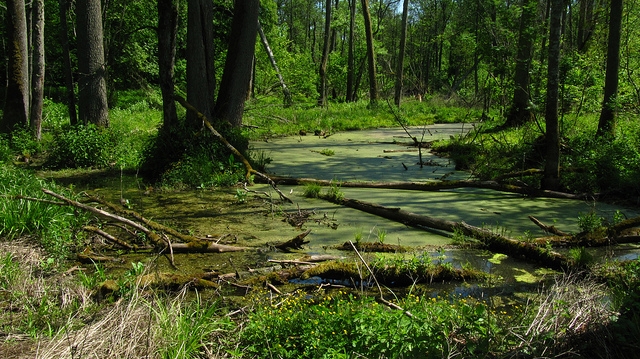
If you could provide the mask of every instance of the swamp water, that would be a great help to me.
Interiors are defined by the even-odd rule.
[[[98,174],[89,179],[77,178],[55,179],[63,183],[73,183],[76,191],[87,190],[117,204],[121,196],[128,200],[134,209],[146,217],[200,237],[226,235],[224,243],[259,248],[255,251],[215,254],[179,254],[174,258],[179,272],[185,274],[206,271],[229,273],[270,266],[269,259],[295,259],[307,255],[330,254],[357,261],[353,254],[338,250],[334,248],[359,236],[363,242],[382,242],[414,248],[415,252],[396,254],[408,259],[418,255],[427,255],[458,267],[466,264],[503,278],[499,283],[489,284],[495,292],[516,292],[534,286],[548,271],[528,262],[480,250],[456,249],[449,234],[415,228],[321,200],[304,198],[304,186],[279,186],[294,204],[267,202],[264,191],[276,200],[279,196],[267,185],[250,186],[251,194],[242,189],[206,190],[166,192],[147,191],[134,176],[102,177]],[[346,181],[428,181],[469,179],[469,173],[454,170],[456,165],[446,158],[440,158],[423,149],[421,153],[423,166],[419,166],[419,152],[409,145],[412,141],[403,129],[379,129],[363,131],[337,133],[327,137],[309,135],[284,138],[251,143],[253,151],[271,159],[266,170],[271,175]],[[463,188],[432,192],[379,189],[340,188],[345,197],[375,203],[441,219],[466,222],[472,225],[486,227],[512,237],[541,237],[545,234],[526,217],[532,215],[548,225],[552,224],[564,231],[579,232],[578,215],[595,210],[598,215],[611,218],[617,209],[628,217],[637,216],[637,211],[605,204],[571,200],[525,197],[521,195],[482,189]],[[304,249],[291,254],[274,251],[270,244],[287,241],[302,231],[283,221],[283,213],[294,214],[299,211],[312,212],[312,216],[302,226],[302,230],[312,229]],[[425,142],[464,134],[473,128],[468,124],[447,124],[410,128],[409,133]],[[610,258],[634,259],[640,252],[639,246],[629,245],[594,251],[601,259]],[[125,261],[111,269],[128,270],[132,262],[151,260],[149,254],[125,255]],[[483,289],[475,285],[456,285],[447,289],[459,295],[475,295]],[[173,271],[166,258],[159,258],[155,261],[160,271]]]

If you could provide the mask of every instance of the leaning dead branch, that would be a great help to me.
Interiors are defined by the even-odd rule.
[[[560,236],[566,237],[571,235],[558,229],[554,226],[549,226],[543,223],[539,220],[533,216],[528,216],[529,219],[535,224],[543,230],[548,233],[549,233]]]
[[[144,223],[144,225],[121,215],[114,214],[98,208],[72,200],[54,192],[46,189],[42,189],[43,192],[60,200],[67,204],[94,214],[114,221],[119,222],[145,234],[145,235],[156,248],[164,248],[168,246],[171,251],[176,252],[216,252],[216,253],[248,250],[248,247],[241,247],[218,244],[210,241],[200,239],[193,236],[182,234],[175,230],[145,218],[134,211],[129,210],[119,209],[114,205],[100,199],[100,203],[123,214],[129,215]],[[159,233],[163,235],[169,234],[187,243],[173,243],[166,241]]]
[[[246,177],[247,181],[250,181],[252,174],[256,175],[268,182],[279,195],[281,199],[293,204],[293,201],[283,194],[277,187],[276,183],[268,176],[254,169],[246,158],[215,129],[205,115],[200,112],[182,97],[178,95],[175,95],[175,100],[181,104],[186,109],[194,113],[201,120],[214,136],[220,140],[230,151],[239,158],[247,170]]]
[[[303,245],[310,242],[303,239],[312,231],[310,229],[306,231],[299,234],[293,238],[285,242],[280,244],[276,244],[274,247],[279,249],[285,252],[290,252],[291,249],[302,249]]]

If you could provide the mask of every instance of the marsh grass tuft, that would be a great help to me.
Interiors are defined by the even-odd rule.
[[[309,184],[305,184],[303,193],[304,197],[309,198],[319,198],[322,187],[318,184],[314,183],[307,183]]]

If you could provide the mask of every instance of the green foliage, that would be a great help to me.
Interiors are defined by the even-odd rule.
[[[144,151],[144,160],[141,166],[141,171],[144,177],[150,181],[157,182],[164,186],[177,187],[205,188],[215,186],[229,186],[244,180],[246,172],[241,162],[237,161],[232,153],[220,141],[207,131],[203,130],[196,132],[181,125],[170,128],[162,127],[155,138],[148,143]],[[220,129],[222,135],[241,152],[246,152],[249,143],[242,135],[239,129],[226,129]]]
[[[322,187],[319,184],[315,183],[307,183],[309,184],[305,184],[303,195],[307,198],[319,198]]]
[[[212,345],[216,338],[225,332],[231,330],[234,326],[228,317],[220,315],[217,303],[203,303],[198,295],[195,300],[186,304],[183,298],[162,301],[152,307],[158,322],[158,328],[154,339],[161,343],[158,353],[161,358],[174,359],[202,358],[203,349]]]
[[[29,129],[22,128],[14,130],[11,134],[11,146],[14,151],[22,156],[29,157],[38,153],[41,151],[41,144],[34,137],[34,136]]]
[[[385,242],[387,235],[386,229],[380,228],[378,229],[377,230],[377,236],[378,242],[382,244]]]
[[[16,280],[20,274],[20,270],[18,262],[15,259],[13,253],[6,253],[0,257],[0,290],[9,290],[13,285]]]
[[[569,251],[569,257],[574,264],[579,267],[586,267],[594,263],[594,258],[592,254],[588,252],[586,248],[582,247],[577,248],[571,248]]]
[[[108,166],[113,159],[113,149],[117,146],[118,138],[107,129],[101,129],[91,124],[90,125],[73,127],[67,126],[63,127],[60,132],[54,135],[54,144],[47,165],[53,168],[103,168]]]
[[[600,229],[603,225],[603,218],[598,215],[593,211],[587,213],[579,213],[578,218],[578,225],[581,230],[586,233],[593,233]]]
[[[427,296],[410,295],[396,303],[413,314],[414,318],[409,318],[401,311],[393,311],[369,297],[358,298],[344,292],[338,291],[316,298],[304,294],[287,297],[278,305],[267,303],[260,305],[250,314],[248,323],[240,334],[240,343],[249,357],[312,358],[350,358],[355,356],[400,358],[407,357],[440,358],[456,352],[470,358],[488,354],[491,333],[501,332],[495,321],[488,314],[488,308],[483,304],[463,300],[452,303]]]
[[[41,188],[47,188],[73,198],[73,195],[66,190],[39,179],[29,172],[11,167],[0,166],[0,191],[4,195],[0,197],[0,236],[9,240],[26,235],[32,235],[37,237],[39,241],[51,256],[58,258],[68,256],[79,240],[75,231],[89,218],[84,214],[78,214],[70,207],[17,198],[12,196],[24,196],[48,200],[52,200],[42,192]]]
[[[637,179],[640,175],[640,130],[636,124],[628,123],[623,123],[619,126],[625,126],[617,137],[612,140],[601,138],[595,138],[594,134],[589,132],[579,133],[574,137],[570,138],[568,142],[569,153],[561,157],[563,167],[570,168],[576,170],[562,175],[562,183],[569,190],[575,192],[586,192],[590,193],[604,191],[613,191],[620,194],[631,193],[637,193],[640,189]]]
[[[12,152],[9,141],[8,140],[6,135],[2,134],[0,134],[0,165],[3,165],[5,163],[9,163],[11,160],[13,152]]]
[[[336,202],[340,202],[344,200],[344,194],[341,190],[339,184],[332,182],[331,185],[328,190],[326,195],[329,200]]]

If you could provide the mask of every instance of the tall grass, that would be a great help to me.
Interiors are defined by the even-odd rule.
[[[78,214],[72,208],[45,202],[52,199],[44,194],[41,189],[46,188],[69,195],[68,191],[49,182],[36,178],[31,172],[10,166],[0,166],[0,218],[0,238],[11,240],[23,236],[32,236],[38,238],[39,243],[45,248],[52,257],[60,258],[67,257],[77,244],[76,231],[80,225],[86,221],[88,217],[84,214]],[[43,200],[39,201],[28,200],[24,197],[31,197]]]

